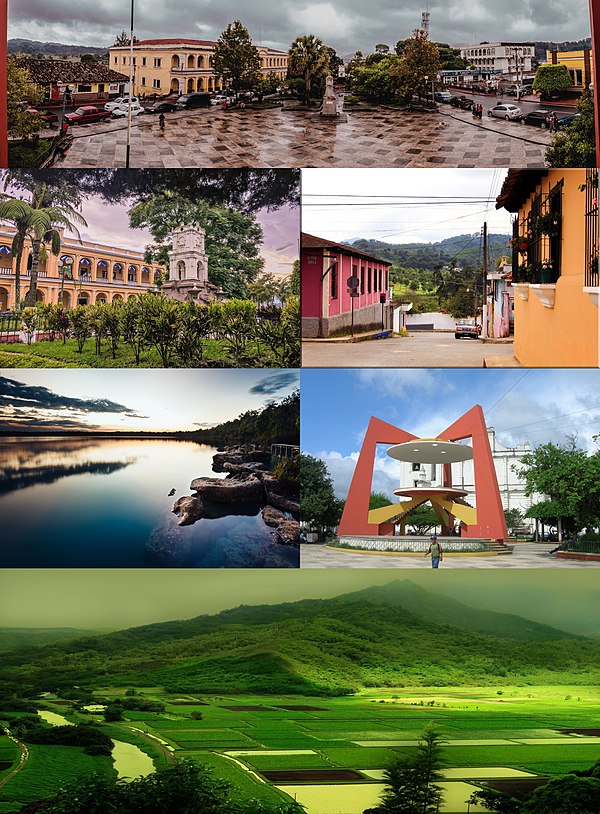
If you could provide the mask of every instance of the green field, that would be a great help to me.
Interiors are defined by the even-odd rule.
[[[595,687],[547,687],[457,688],[369,690],[350,697],[327,698],[248,696],[188,697],[202,704],[174,704],[174,697],[155,688],[139,691],[143,698],[165,702],[165,713],[126,711],[126,722],[106,726],[107,733],[140,746],[151,755],[159,768],[180,757],[192,758],[214,769],[216,775],[233,783],[236,796],[274,801],[285,799],[284,792],[260,775],[262,771],[349,769],[373,771],[360,782],[377,784],[378,773],[394,755],[410,755],[427,723],[437,724],[443,736],[446,769],[460,769],[453,786],[451,782],[444,812],[453,812],[451,798],[463,795],[465,782],[477,786],[480,770],[469,776],[469,769],[516,770],[555,778],[575,769],[585,769],[600,758],[600,738],[561,734],[561,728],[600,728],[600,692]],[[91,758],[75,747],[33,747],[25,768],[0,789],[0,801],[27,801],[52,793],[58,784],[90,771],[113,772],[109,758]],[[17,757],[14,745],[5,738],[0,739],[0,753]],[[101,720],[101,714],[70,714],[70,720]],[[159,743],[170,744],[173,754],[165,756]],[[299,782],[292,779],[277,785],[298,788]],[[282,705],[315,707],[311,709],[283,710]],[[202,713],[201,721],[190,718],[191,712]],[[325,779],[310,782],[329,786],[332,782]],[[110,694],[98,689],[99,698]],[[113,696],[123,693],[112,689]]]

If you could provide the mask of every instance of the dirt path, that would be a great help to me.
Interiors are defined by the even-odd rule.
[[[3,728],[4,732],[10,740],[14,742],[19,748],[20,752],[19,761],[16,767],[10,771],[6,777],[0,781],[0,789],[19,772],[24,766],[29,756],[29,751],[26,745],[18,740],[8,729]]]

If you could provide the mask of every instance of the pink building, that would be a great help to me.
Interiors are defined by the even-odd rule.
[[[388,275],[391,263],[342,244],[329,240],[302,233],[301,248],[301,271],[302,335],[307,338],[324,337],[350,333],[353,327],[357,332],[391,328],[388,290],[389,286]]]

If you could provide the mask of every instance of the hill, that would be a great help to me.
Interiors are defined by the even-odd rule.
[[[427,243],[394,244],[372,239],[356,239],[348,243],[357,249],[389,261],[398,266],[419,269],[434,270],[436,266],[462,267],[469,266],[476,268],[482,265],[481,236],[477,233],[453,236],[438,242]],[[502,254],[508,254],[508,234],[488,234],[489,264],[494,267]]]
[[[34,56],[53,57],[78,56],[85,54],[91,54],[100,57],[108,55],[108,46],[104,47],[97,47],[84,45],[66,44],[51,42],[45,42],[19,38],[13,38],[8,40],[7,45],[7,50],[9,54],[16,54],[20,53]]]
[[[79,638],[90,634],[90,630],[85,630],[74,628],[20,628],[0,627],[0,652],[12,650],[24,647],[28,647],[57,642],[62,640]]]
[[[339,695],[370,686],[417,686],[512,684],[592,684],[600,680],[600,659],[596,642],[518,617],[470,608],[414,586],[409,582],[397,581],[386,585],[327,599],[258,606],[241,606],[213,615],[134,628],[102,636],[94,636],[3,654],[0,682],[17,693],[62,689],[74,686],[160,686],[171,692],[232,693],[292,693],[310,695]]]

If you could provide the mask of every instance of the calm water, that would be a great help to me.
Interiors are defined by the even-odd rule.
[[[201,520],[189,527],[179,527],[171,509],[175,498],[190,494],[191,479],[202,476],[225,477],[212,471],[214,448],[189,442],[164,440],[62,438],[0,439],[0,567],[298,567],[298,550],[274,542],[270,529],[262,522],[259,505],[242,508],[243,513]],[[224,505],[223,512],[234,512],[234,508]]]

